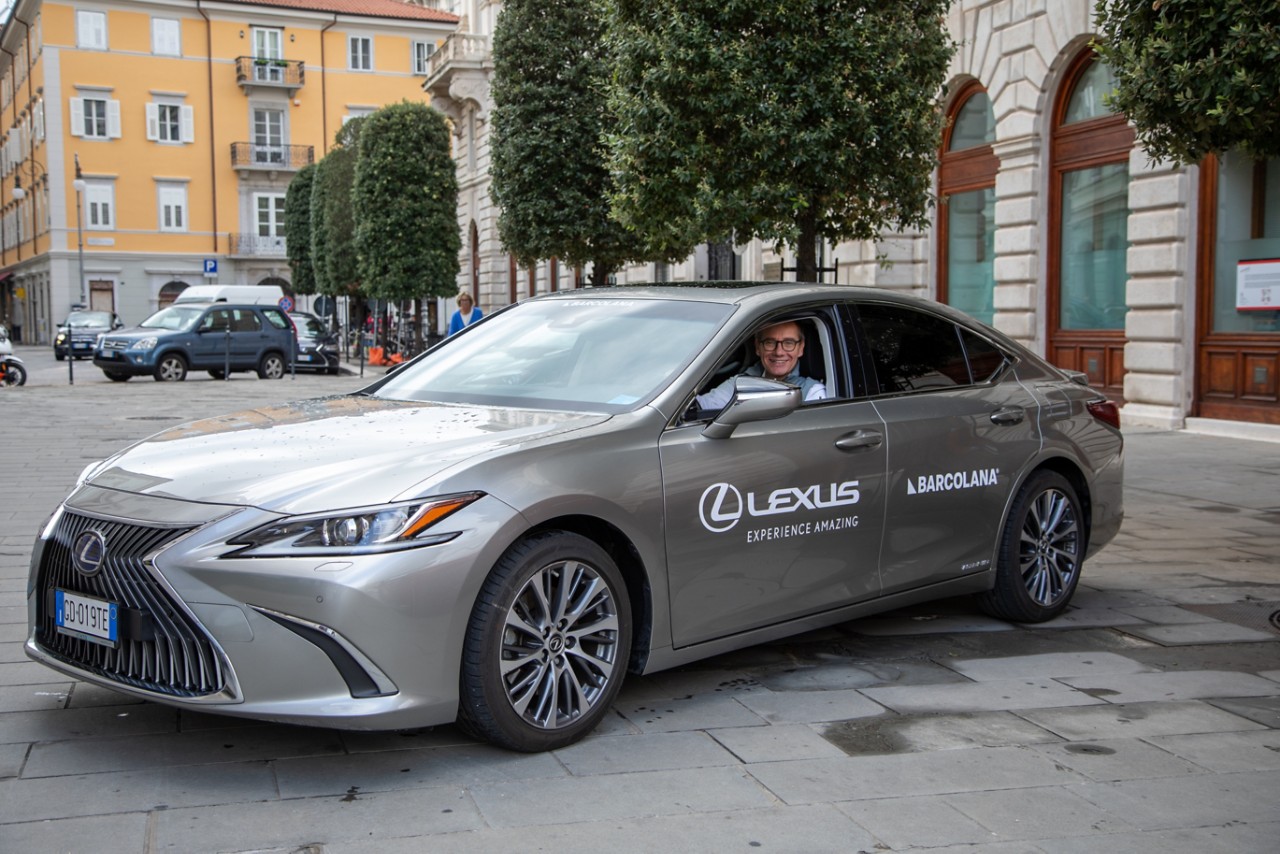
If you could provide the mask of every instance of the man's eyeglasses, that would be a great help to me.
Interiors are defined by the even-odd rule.
[[[767,350],[774,350],[780,347],[785,352],[789,353],[795,351],[798,346],[802,343],[800,339],[789,338],[781,339],[769,338],[759,339],[760,346]]]

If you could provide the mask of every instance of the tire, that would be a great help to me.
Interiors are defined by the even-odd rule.
[[[264,355],[259,364],[257,370],[257,374],[260,379],[281,379],[285,373],[285,363],[282,356],[278,353],[272,352]]]
[[[55,359],[60,362],[66,360],[66,354],[59,352],[55,350]]]
[[[210,370],[207,372],[209,376],[216,380],[221,380],[225,378],[227,374],[224,370],[220,369],[216,369],[214,370]]]
[[[168,382],[179,382],[185,380],[188,368],[186,362],[182,356],[176,353],[168,353],[161,357],[156,366],[154,376],[157,381]]]
[[[110,380],[114,382],[127,382],[131,378],[130,374],[121,372],[104,370],[104,375]]]
[[[551,750],[574,743],[592,731],[608,711],[623,681],[631,647],[631,610],[626,585],[614,561],[595,543],[574,533],[551,531],[529,537],[513,545],[491,570],[473,608],[464,642],[460,691],[459,722],[472,736],[515,751],[532,752]],[[577,600],[579,605],[566,614],[565,608]],[[548,613],[548,599],[555,604]]]
[[[15,362],[9,362],[4,365],[4,371],[3,384],[6,386],[24,386],[27,380],[27,373],[23,366]]]
[[[1086,546],[1086,539],[1081,505],[1074,489],[1066,479],[1055,472],[1042,470],[1033,474],[1024,484],[1015,498],[1001,538],[994,589],[977,595],[979,606],[990,615],[1013,622],[1034,623],[1050,620],[1065,610],[1079,582]]]

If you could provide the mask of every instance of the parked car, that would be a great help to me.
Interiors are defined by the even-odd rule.
[[[296,349],[295,366],[297,370],[312,370],[335,375],[339,373],[340,358],[338,335],[332,331],[324,320],[310,313],[296,311],[288,313],[296,331]]]
[[[590,288],[530,299],[495,313],[354,394],[269,407],[169,429],[91,467],[40,532],[30,566],[28,656],[68,675],[155,701],[205,712],[355,729],[395,729],[460,721],[472,734],[516,750],[548,750],[583,738],[606,714],[627,672],[649,673],[793,634],[936,598],[972,593],[986,612],[1017,623],[1051,620],[1067,608],[1087,558],[1115,536],[1122,519],[1122,442],[1116,405],[997,331],[942,305],[878,290],[795,284],[724,287]],[[758,353],[793,353],[803,385],[825,384],[826,398],[803,402],[800,386],[749,375]],[[731,399],[722,409],[703,408],[696,398],[728,381]],[[756,341],[756,331],[784,320],[796,335]]]
[[[216,378],[224,378],[227,372],[255,370],[263,379],[278,379],[284,375],[294,336],[293,326],[282,309],[267,305],[239,305],[220,302],[182,302],[165,307],[134,328],[121,330],[100,336],[94,354],[94,364],[112,381],[126,381],[136,375],[150,375],[159,381],[182,381],[191,370],[204,370]]]
[[[54,341],[55,360],[62,361],[70,354],[79,359],[93,357],[98,337],[104,333],[122,328],[124,324],[114,312],[98,310],[74,310],[69,313],[67,317],[58,327]]]

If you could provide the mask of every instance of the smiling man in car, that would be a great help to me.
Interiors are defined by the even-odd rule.
[[[793,321],[787,321],[764,327],[755,333],[755,350],[760,359],[759,363],[750,367],[742,373],[747,376],[756,376],[800,386],[805,403],[826,398],[825,384],[817,380],[800,376],[798,364],[804,352],[804,336],[799,324]],[[697,396],[697,404],[702,410],[713,410],[723,408],[729,401],[734,391],[734,382],[731,378],[705,394]]]

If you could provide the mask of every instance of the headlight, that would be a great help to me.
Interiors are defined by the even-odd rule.
[[[63,332],[59,332],[56,337],[55,342],[58,346],[64,344],[67,339],[67,334]]]
[[[131,349],[146,351],[152,349],[157,345],[158,341],[157,337],[148,337],[134,342]]]
[[[243,546],[233,556],[328,556],[340,554],[362,554],[388,552],[445,542],[457,536],[459,532],[427,533],[432,526],[483,496],[479,491],[457,495],[373,507],[355,508],[323,514],[290,517],[255,529],[230,541],[230,545]]]

